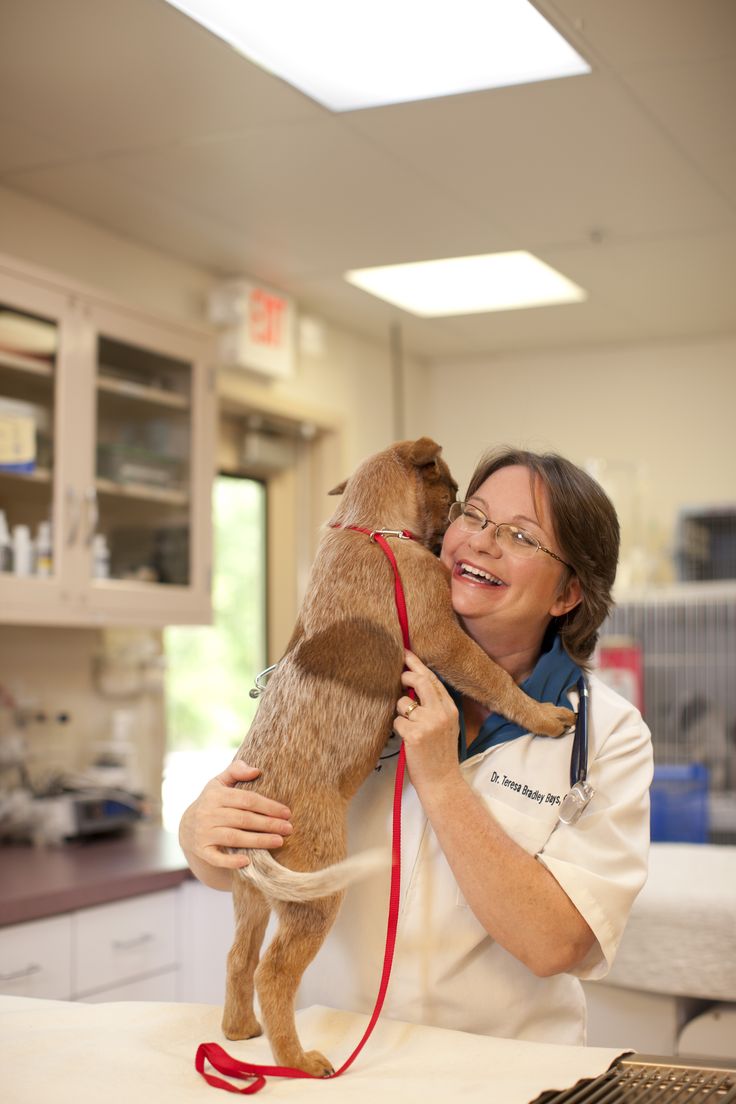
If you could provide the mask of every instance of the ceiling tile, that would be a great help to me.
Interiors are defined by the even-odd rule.
[[[257,272],[266,264],[267,250],[263,243],[255,241],[242,230],[221,220],[209,219],[121,178],[101,164],[93,162],[61,166],[20,174],[12,179],[12,186],[23,193],[73,213],[139,242],[144,242],[173,256],[199,265],[215,274],[243,271]]]
[[[613,311],[621,312],[633,320],[632,332],[648,326],[651,336],[695,336],[736,331],[736,296],[732,293],[736,283],[736,231],[725,234],[674,237],[628,243],[608,242],[595,249],[551,251],[545,258],[551,263],[562,266],[589,291],[591,303],[601,300]]]
[[[717,180],[732,200],[736,202],[736,175],[724,171],[728,158],[731,165],[736,154],[736,45],[733,58],[715,60],[705,65],[686,64],[632,71],[626,75],[627,84],[634,92],[638,100],[676,142],[696,160],[705,175]]]
[[[504,248],[508,240],[497,231],[492,219],[481,220],[452,197],[344,126],[339,119],[326,119],[315,123],[275,127],[169,147],[146,153],[104,158],[104,168],[135,188],[186,206],[201,218],[223,222],[268,243],[273,261],[286,273],[340,274],[353,267]],[[13,186],[25,187],[31,178],[28,174],[9,180]]]
[[[620,237],[688,229],[709,229],[734,216],[732,210],[655,123],[646,118],[631,97],[605,77],[594,75],[419,104],[403,105],[352,115],[349,123],[400,160],[428,176],[483,217],[492,217],[516,235],[518,246],[582,241],[597,227]]]
[[[567,24],[576,35],[583,35],[586,43],[602,58],[621,71],[632,65],[669,63],[673,61],[706,60],[734,52],[736,45],[736,6],[732,0],[617,0],[541,0],[539,6],[543,11],[548,9],[557,27],[564,33]]]
[[[3,0],[3,21],[0,39],[0,102],[13,104],[13,116],[19,126],[43,127],[45,134],[63,134],[65,143],[84,153],[144,147],[191,137],[271,123],[323,117],[327,112],[303,95],[246,60],[233,49],[164,2],[157,0]]]
[[[64,143],[27,126],[19,124],[11,115],[0,114],[0,180],[5,173],[13,170],[26,169],[72,159],[74,154]]]

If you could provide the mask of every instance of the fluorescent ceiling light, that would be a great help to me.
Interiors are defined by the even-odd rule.
[[[417,100],[591,72],[587,63],[527,0],[351,0],[266,0],[258,4],[245,0],[167,0],[170,4],[195,20],[263,68],[280,77],[326,107],[337,112]]]
[[[354,285],[392,304],[420,317],[435,317],[509,310],[584,301],[588,296],[584,290],[527,251],[509,252],[394,265],[355,270],[345,273],[345,279]]]

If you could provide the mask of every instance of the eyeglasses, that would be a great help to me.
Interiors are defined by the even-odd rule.
[[[463,530],[472,533],[481,532],[491,525],[496,542],[506,551],[520,558],[530,558],[539,551],[544,552],[573,571],[573,567],[555,553],[541,544],[534,536],[525,530],[509,523],[496,523],[490,520],[482,510],[472,504],[462,501],[455,501],[449,511],[449,523],[457,521]]]

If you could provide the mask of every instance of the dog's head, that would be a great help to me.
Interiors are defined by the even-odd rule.
[[[342,500],[331,521],[337,525],[356,525],[367,528],[408,529],[428,547],[433,547],[440,539],[448,523],[449,509],[457,494],[458,487],[441,455],[441,446],[427,436],[414,441],[401,441],[364,461],[350,478],[328,493],[342,496]]]

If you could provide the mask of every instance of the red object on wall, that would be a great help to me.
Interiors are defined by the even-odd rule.
[[[597,653],[596,674],[609,686],[631,702],[642,712],[644,708],[643,665],[641,645],[631,637],[619,637],[611,636],[600,640]]]

